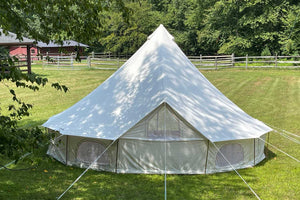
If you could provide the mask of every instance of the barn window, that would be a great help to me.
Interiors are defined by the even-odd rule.
[[[217,154],[216,159],[216,165],[217,167],[221,167],[230,166],[228,162],[224,159],[223,155],[224,155],[231,165],[239,164],[239,163],[243,162],[244,158],[244,153],[243,148],[240,144],[236,144],[233,143],[229,144],[224,144],[220,149]]]
[[[100,143],[96,142],[89,141],[85,141],[80,144],[77,151],[77,160],[80,160],[78,161],[90,164],[95,161],[100,154],[106,149],[105,146]],[[106,152],[98,159],[97,164],[102,165],[108,165],[109,163],[109,154]]]

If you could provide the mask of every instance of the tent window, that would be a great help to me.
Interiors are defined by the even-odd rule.
[[[77,160],[79,160],[81,162],[87,163],[89,164],[95,161],[100,154],[105,150],[105,146],[97,142],[85,141],[80,144],[77,151]],[[98,159],[97,164],[102,165],[109,165],[109,156],[107,152],[106,152]]]
[[[230,143],[232,144],[226,144],[221,147],[219,152],[217,153],[216,160],[216,166],[218,167],[222,167],[229,166],[229,163],[223,158],[222,153],[230,163],[232,165],[238,164],[244,161],[244,153],[243,148],[240,144],[236,144]]]
[[[165,109],[161,109],[157,112],[148,120],[147,133],[148,138],[155,139],[164,139],[165,137],[165,131],[164,131],[166,128],[166,138],[169,139],[175,139],[180,138],[181,133],[180,124],[180,120],[173,114],[168,110],[166,110],[166,116],[164,116]]]

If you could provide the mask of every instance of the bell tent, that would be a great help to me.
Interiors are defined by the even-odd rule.
[[[232,166],[237,169],[253,166],[264,159],[264,141],[259,140],[272,130],[260,121],[248,115],[226,97],[207,80],[189,60],[174,41],[174,39],[161,24],[148,38],[141,48],[119,69],[109,78],[97,88],[73,106],[49,119],[43,126],[56,132],[56,136],[50,145],[47,153],[59,161],[71,165],[121,173],[141,173],[196,174],[212,173],[232,170]]]

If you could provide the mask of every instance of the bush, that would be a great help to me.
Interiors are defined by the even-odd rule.
[[[269,46],[266,46],[261,53],[261,56],[271,56],[271,53],[268,47]]]

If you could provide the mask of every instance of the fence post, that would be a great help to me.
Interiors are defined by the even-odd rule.
[[[88,56],[87,59],[88,68],[91,68],[91,56]]]
[[[70,60],[72,69],[74,69],[73,64],[73,52],[70,56]]]
[[[202,65],[202,54],[200,54],[200,68]]]
[[[27,47],[27,70],[28,74],[31,74],[31,54],[30,50],[31,46],[29,45],[25,46]]]
[[[248,54],[246,54],[246,70],[248,67]]]
[[[235,65],[235,61],[234,54],[233,52],[231,56],[232,60],[232,67],[236,66]]]
[[[92,54],[92,58],[96,57],[95,56],[95,52],[93,50]]]
[[[215,69],[217,70],[218,69],[217,66],[217,57],[215,55]]]
[[[60,56],[58,54],[57,59],[57,69],[59,69],[60,60]]]
[[[44,70],[45,61],[44,58],[45,60],[44,56],[40,57],[42,58],[42,69]]]
[[[277,68],[277,64],[278,54],[276,51],[275,60],[275,68]]]
[[[47,51],[46,53],[46,58],[47,68],[49,65],[49,55]]]

